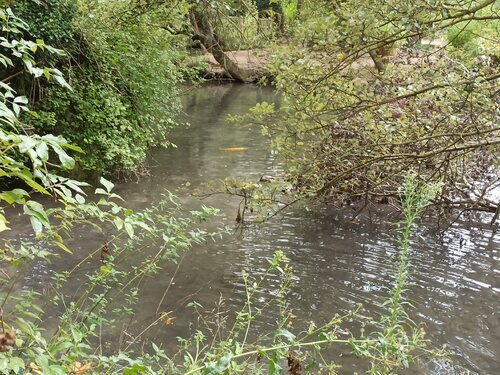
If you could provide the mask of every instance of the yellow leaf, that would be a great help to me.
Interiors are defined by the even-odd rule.
[[[72,375],[80,375],[85,373],[91,369],[92,368],[92,364],[91,362],[84,365],[83,366],[80,362],[76,361],[71,365],[70,370]]]
[[[174,320],[177,318],[174,317],[170,317],[164,320],[165,325],[172,325]]]
[[[43,373],[40,367],[38,367],[35,363],[31,362],[28,367],[36,374],[43,375]]]

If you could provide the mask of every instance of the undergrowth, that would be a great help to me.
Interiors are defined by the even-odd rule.
[[[401,190],[402,220],[396,224],[400,249],[394,264],[394,285],[382,307],[385,312],[380,319],[367,318],[360,314],[361,306],[342,315],[336,314],[327,322],[309,324],[307,328],[294,333],[293,308],[289,294],[294,269],[285,254],[277,251],[263,274],[255,276],[243,271],[241,275],[246,294],[246,301],[238,312],[221,314],[222,309],[209,313],[195,301],[189,304],[199,316],[199,325],[192,337],[179,339],[177,353],[167,355],[161,344],[145,340],[145,335],[160,322],[169,322],[169,313],[159,311],[156,319],[138,335],[127,334],[130,328],[128,322],[140,302],[141,289],[146,279],[159,273],[166,261],[177,261],[179,253],[216,235],[196,228],[198,221],[207,219],[217,211],[206,207],[192,213],[193,219],[179,217],[175,198],[168,194],[154,207],[137,214],[122,209],[107,200],[119,199],[112,191],[113,185],[105,180],[97,193],[104,196],[98,204],[90,203],[89,225],[99,218],[113,225],[118,233],[68,271],[53,274],[48,294],[35,290],[16,291],[14,285],[22,281],[23,272],[6,274],[3,279],[3,333],[15,336],[13,344],[4,346],[0,358],[0,372],[5,374],[29,371],[36,373],[52,373],[197,374],[279,374],[288,369],[292,374],[329,372],[336,373],[342,370],[332,355],[338,345],[350,348],[360,359],[360,369],[368,362],[372,374],[395,373],[407,368],[420,357],[440,354],[429,347],[423,329],[410,319],[408,309],[411,305],[406,294],[411,271],[411,238],[420,216],[439,187],[418,187],[416,176],[409,174]],[[1,260],[16,267],[32,264],[34,259],[49,260],[54,254],[46,248],[52,237],[47,235],[32,243],[10,242]],[[64,292],[66,283],[77,274],[81,266],[100,257],[102,263],[88,274],[79,291],[71,296]],[[121,329],[126,340],[113,345],[103,342],[102,328],[109,330]],[[345,329],[352,319],[366,322],[372,331],[358,336]],[[264,332],[254,332],[254,325],[269,314],[275,314],[275,327]],[[53,328],[44,327],[47,311],[55,311],[62,313]],[[270,291],[269,279],[280,280]],[[124,262],[140,252],[137,262]],[[102,211],[102,207],[111,207],[111,211]],[[120,220],[120,213],[126,216]]]

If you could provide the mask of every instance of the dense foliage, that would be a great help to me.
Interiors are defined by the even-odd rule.
[[[218,211],[206,207],[183,218],[175,198],[167,192],[155,208],[136,213],[119,205],[121,198],[112,191],[114,184],[101,177],[101,186],[94,190],[96,200],[87,199],[88,184],[62,177],[61,173],[74,167],[75,161],[66,151],[83,152],[80,148],[69,144],[62,136],[36,134],[20,118],[21,113],[30,111],[28,98],[17,94],[11,86],[2,82],[0,86],[0,175],[3,181],[20,183],[22,187],[9,190],[3,187],[0,193],[0,233],[6,234],[13,212],[5,213],[13,206],[21,206],[24,219],[29,219],[35,236],[17,239],[2,238],[0,252],[0,374],[20,373],[59,374],[107,371],[137,374],[152,368],[152,364],[164,357],[158,348],[159,355],[132,358],[126,355],[127,351],[117,348],[117,356],[94,355],[90,345],[99,326],[116,324],[117,318],[129,316],[137,299],[137,288],[145,277],[157,273],[161,262],[175,259],[193,244],[204,241],[214,235],[194,227],[198,220],[206,220]],[[0,20],[3,31],[1,61],[6,68],[24,67],[31,76],[57,81],[70,94],[74,93],[59,70],[36,63],[34,54],[43,50],[43,57],[55,58],[49,55],[61,55],[62,51],[49,46],[39,39],[35,42],[23,39],[29,33],[28,26],[8,8],[0,10]],[[18,285],[28,276],[25,269],[36,264],[49,264],[63,252],[72,253],[66,244],[74,228],[86,224],[92,236],[104,233],[105,228],[113,229],[113,235],[72,269],[59,273],[51,272],[50,296],[41,294],[41,290],[18,289]],[[87,261],[96,255],[101,257],[84,282],[84,287],[74,300],[68,302],[64,294],[65,282]],[[127,256],[144,248],[143,258],[137,266],[132,266],[127,270],[118,267],[120,258]],[[46,319],[50,309],[55,309],[60,315],[53,331],[47,333]],[[125,304],[112,306],[111,301],[118,302],[117,297],[124,298]],[[52,196],[51,202],[44,201],[40,194]],[[150,246],[156,250],[147,256],[145,248]]]
[[[498,204],[487,194],[498,185],[498,42],[493,35],[498,28],[498,5],[493,1],[427,2],[373,1],[261,1],[254,3],[227,1],[58,0],[34,1],[1,2],[0,163],[0,234],[10,229],[13,206],[20,207],[35,236],[2,240],[0,251],[0,373],[54,374],[113,373],[134,374],[176,374],[283,373],[287,365],[290,373],[337,371],[339,366],[323,354],[333,345],[347,345],[372,374],[391,374],[406,368],[423,353],[429,354],[423,331],[408,317],[406,287],[409,280],[412,234],[418,220],[429,203],[498,212]],[[103,177],[89,199],[90,185],[65,177],[75,165],[97,172],[136,169],[150,146],[169,143],[165,132],[176,124],[174,118],[179,109],[177,84],[194,70],[184,64],[186,47],[195,33],[205,33],[201,41],[224,61],[221,33],[231,24],[230,16],[239,15],[249,22],[256,17],[257,7],[283,10],[290,43],[274,49],[271,70],[284,100],[280,109],[263,102],[250,112],[251,121],[260,121],[275,150],[287,161],[286,187],[280,179],[228,186],[242,198],[243,217],[255,202],[271,206],[285,195],[294,199],[321,195],[346,203],[359,199],[382,202],[392,199],[400,206],[402,220],[396,225],[400,247],[393,272],[394,286],[381,306],[382,317],[365,318],[356,310],[294,333],[288,296],[293,270],[286,255],[277,250],[267,269],[255,276],[241,273],[247,300],[241,309],[224,317],[218,309],[209,318],[198,303],[191,304],[200,320],[192,337],[179,339],[178,352],[170,356],[160,345],[145,342],[144,335],[159,323],[169,325],[173,318],[159,306],[149,325],[134,333],[131,323],[145,279],[156,275],[167,261],[177,261],[181,253],[222,233],[205,231],[198,225],[218,213],[208,206],[187,214],[168,191],[154,206],[137,213],[122,206],[112,183]],[[33,263],[48,264],[62,253],[73,251],[66,245],[76,226],[86,226],[90,237],[102,236],[103,242],[68,271],[51,274],[50,285],[43,289],[19,288]],[[269,327],[269,334],[250,339],[255,320],[267,310],[254,308],[255,298],[278,311],[275,327]],[[102,328],[121,329],[128,339],[115,344],[106,341]],[[355,333],[341,329],[343,324],[355,316],[368,329]],[[82,287],[68,298],[66,282],[78,276]],[[262,293],[261,288],[272,274],[276,277],[272,293]],[[435,49],[433,41],[445,44]],[[49,327],[49,315],[56,316]]]
[[[133,170],[143,161],[149,148],[156,145],[168,145],[167,131],[176,125],[175,117],[179,110],[177,85],[184,76],[190,74],[190,69],[180,67],[185,55],[183,49],[188,37],[176,36],[170,25],[174,26],[178,18],[184,16],[182,8],[169,13],[167,4],[160,9],[130,18],[126,12],[126,4],[120,1],[96,2],[69,0],[56,0],[46,1],[41,5],[28,0],[17,2],[14,11],[33,25],[32,37],[49,41],[66,52],[66,56],[53,61],[68,79],[73,89],[71,93],[52,86],[40,83],[25,76],[23,82],[14,82],[14,86],[21,88],[35,102],[37,117],[24,119],[38,132],[62,134],[73,143],[85,149],[87,153],[76,156],[81,168],[96,171],[110,171]]]
[[[274,148],[287,161],[289,177],[302,196],[326,196],[341,204],[363,199],[365,203],[384,202],[397,195],[397,188],[407,170],[415,170],[423,181],[444,182],[444,189],[435,202],[443,206],[496,211],[498,204],[489,194],[498,184],[498,149],[500,130],[498,126],[499,8],[494,1],[473,1],[445,3],[421,1],[406,3],[388,0],[370,2],[353,0],[342,2],[311,1],[304,5],[299,20],[292,29],[293,42],[277,48],[272,69],[278,89],[283,93],[284,103],[279,111],[264,103],[254,109],[252,116],[270,137]]]

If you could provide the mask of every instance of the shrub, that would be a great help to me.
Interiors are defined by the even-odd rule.
[[[13,85],[32,99],[38,115],[33,118],[27,116],[23,119],[38,132],[53,131],[64,136],[77,145],[84,147],[87,152],[78,157],[79,166],[85,170],[110,171],[129,171],[135,169],[144,159],[149,148],[158,145],[168,146],[167,131],[177,125],[175,118],[180,109],[177,86],[184,76],[189,76],[196,67],[179,69],[185,56],[182,51],[187,40],[168,31],[163,22],[171,22],[162,9],[116,23],[115,14],[122,14],[124,2],[88,2],[72,0],[51,0],[41,5],[31,1],[20,1],[16,8],[28,21],[33,29],[31,39],[41,38],[55,43],[66,51],[67,56],[63,58],[50,57],[50,61],[58,67],[68,79],[74,90],[71,94],[51,84],[41,82],[29,76],[20,76]],[[181,17],[182,12],[171,17]]]

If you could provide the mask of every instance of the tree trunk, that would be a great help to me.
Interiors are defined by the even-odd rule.
[[[297,17],[299,17],[300,16],[303,5],[303,0],[298,0],[297,3]]]
[[[194,30],[199,30],[199,33],[195,36],[202,44],[213,56],[214,58],[229,75],[235,80],[243,82],[250,82],[254,80],[254,74],[249,70],[241,67],[230,58],[223,50],[219,41],[218,35],[215,34],[208,18],[203,12],[193,9],[191,15]]]
[[[379,56],[375,50],[371,50],[370,49],[369,54],[377,69],[379,73],[383,73],[385,70],[385,65],[382,56]]]

